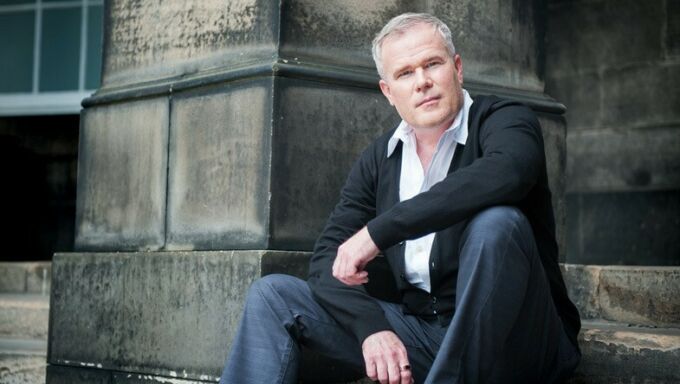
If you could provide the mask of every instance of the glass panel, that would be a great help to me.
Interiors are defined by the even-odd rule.
[[[30,4],[35,3],[35,0],[0,0],[0,6],[7,5],[26,4]]]
[[[0,92],[32,92],[34,36],[35,14],[34,10],[24,12],[16,12],[0,14],[0,50],[2,57],[0,60]]]
[[[39,87],[40,91],[78,90],[79,72],[81,17],[81,8],[52,9],[43,9],[43,17]]]
[[[86,70],[85,89],[97,89],[100,85],[102,46],[102,6],[90,6],[88,9],[87,44]]]

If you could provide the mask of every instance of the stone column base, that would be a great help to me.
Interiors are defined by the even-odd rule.
[[[218,381],[236,329],[241,317],[244,299],[251,283],[259,277],[274,273],[283,273],[306,278],[310,253],[260,250],[237,251],[141,252],[113,253],[66,253],[54,255],[48,350],[47,383],[115,383],[164,382],[171,379],[173,383]],[[341,371],[339,367],[316,356],[305,355],[301,372],[302,378],[316,369]],[[392,280],[378,278],[387,276],[384,260],[380,257],[370,272],[378,283],[367,289],[380,298],[379,289]],[[337,373],[339,379],[349,379]]]

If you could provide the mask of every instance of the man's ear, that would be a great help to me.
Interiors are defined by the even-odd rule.
[[[394,106],[394,102],[393,104],[389,86],[386,81],[385,81],[381,79],[379,83],[380,88],[383,94],[388,100],[391,106]]]
[[[456,54],[454,57],[455,74],[458,80],[461,85],[463,82],[463,65],[462,60],[459,54]]]

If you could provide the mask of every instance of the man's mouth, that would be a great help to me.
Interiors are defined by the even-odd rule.
[[[419,102],[416,106],[417,109],[419,107],[425,105],[433,101],[439,100],[440,97],[438,96],[430,96],[432,97],[427,97]]]

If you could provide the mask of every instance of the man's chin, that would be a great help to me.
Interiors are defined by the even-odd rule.
[[[434,129],[441,128],[445,125],[444,130],[448,128],[448,127],[453,121],[455,114],[453,117],[446,115],[441,116],[432,116],[429,118],[424,118],[417,120],[416,124],[412,124],[412,126],[417,127],[424,129]]]

